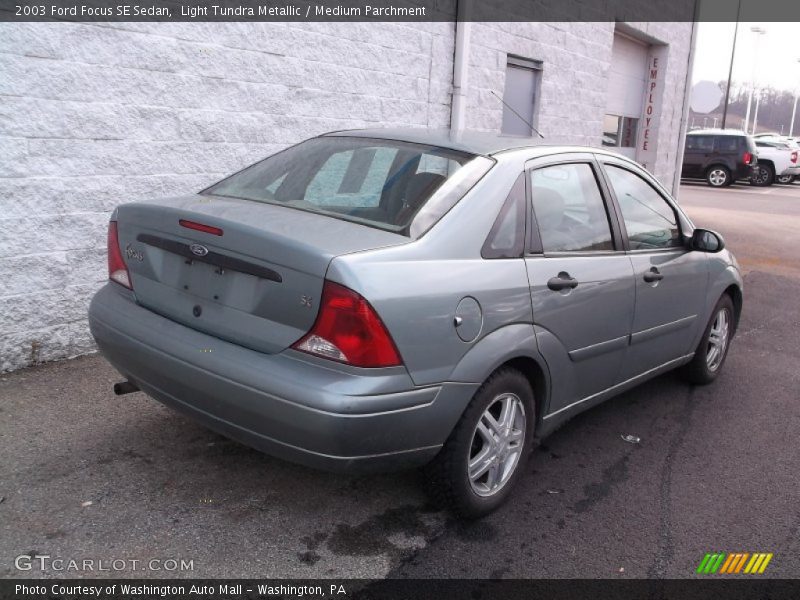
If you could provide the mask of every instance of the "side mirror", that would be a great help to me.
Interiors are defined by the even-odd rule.
[[[717,253],[724,249],[725,245],[724,238],[718,233],[707,229],[695,228],[689,242],[689,246],[690,250],[712,253]]]

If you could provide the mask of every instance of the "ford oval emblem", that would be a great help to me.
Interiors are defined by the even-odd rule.
[[[200,244],[194,243],[189,246],[190,251],[195,255],[201,257],[207,255],[209,251],[206,247]]]

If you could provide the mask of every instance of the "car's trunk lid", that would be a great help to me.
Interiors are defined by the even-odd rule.
[[[223,339],[267,353],[279,352],[293,343],[311,328],[316,316],[325,274],[332,258],[338,255],[406,243],[410,239],[404,236],[310,212],[252,201],[210,196],[194,195],[156,201],[121,205],[117,211],[120,246],[130,274],[137,303],[173,320]],[[223,230],[221,235],[194,230],[181,224],[181,219]]]

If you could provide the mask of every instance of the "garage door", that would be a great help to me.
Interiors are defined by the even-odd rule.
[[[635,159],[636,137],[640,118],[642,114],[647,74],[648,45],[619,34],[615,34],[612,49],[612,59],[609,72],[603,144],[607,146],[616,146],[619,152]]]

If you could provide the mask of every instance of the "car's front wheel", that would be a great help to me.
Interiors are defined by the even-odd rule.
[[[504,368],[495,372],[478,390],[439,454],[425,469],[426,484],[433,500],[442,507],[448,508],[461,517],[475,518],[488,514],[505,502],[523,471],[531,450],[535,418],[535,407],[532,389],[526,377],[515,369]]]
[[[730,342],[736,328],[735,312],[732,300],[728,294],[724,294],[716,305],[692,360],[683,369],[684,376],[691,383],[702,385],[708,384],[715,380],[721,370],[727,356]]]
[[[732,181],[730,171],[725,167],[721,165],[716,165],[709,168],[706,174],[706,180],[709,185],[713,187],[723,187],[729,185]]]

